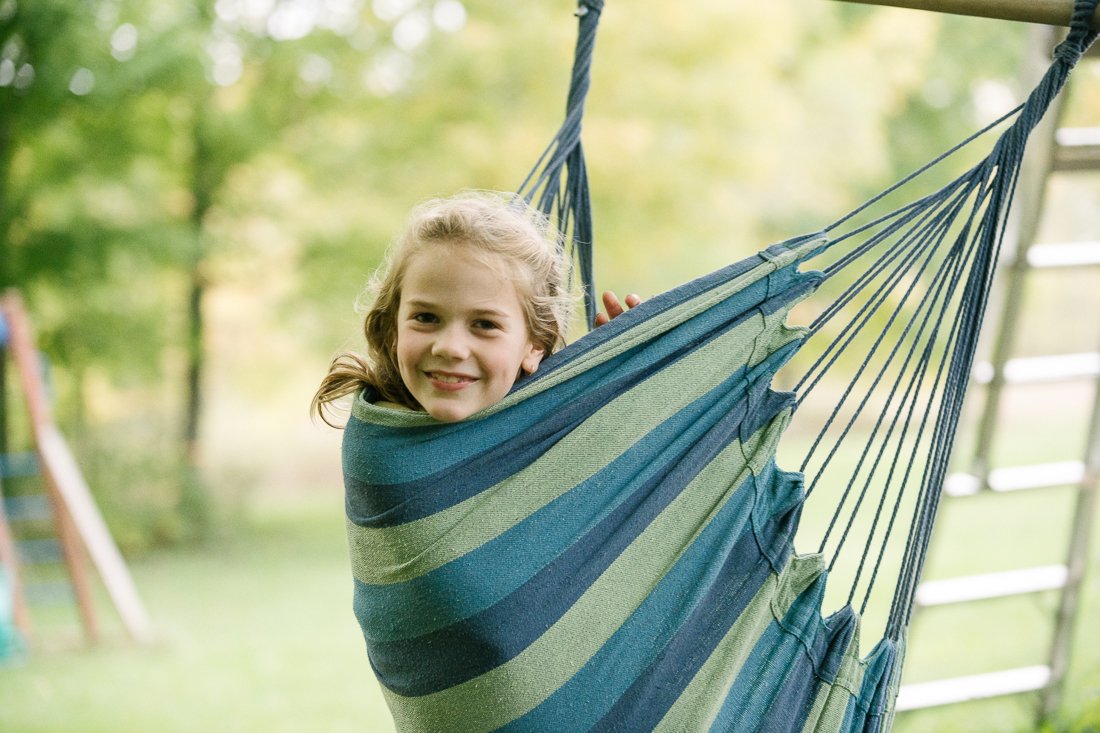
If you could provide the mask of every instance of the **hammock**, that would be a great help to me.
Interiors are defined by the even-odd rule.
[[[1030,99],[1005,118],[991,152],[958,179],[881,217],[868,212],[922,170],[822,231],[770,246],[756,255],[644,302],[550,357],[497,404],[460,423],[440,424],[426,414],[376,407],[368,393],[356,399],[344,438],[347,526],[355,581],[354,604],[372,663],[399,731],[670,731],[878,731],[890,728],[904,654],[906,631],[1026,138],[1095,36],[1086,26],[1098,0],[1078,0],[1072,31]],[[566,121],[523,190],[573,235],[583,280],[591,291],[591,216],[579,134],[593,40],[602,2],[585,0]],[[860,341],[853,337],[869,323],[879,334],[854,361],[853,377],[799,472],[781,470],[775,460],[777,444],[796,407]],[[840,471],[837,450],[861,414],[878,414],[817,553],[796,555],[792,544],[804,501],[823,474]],[[845,605],[825,618],[821,610],[830,568],[860,524],[857,514],[870,523]],[[879,577],[889,577],[892,600],[881,639],[860,655],[861,620]],[[772,377],[815,336],[828,340],[793,392],[773,391]],[[830,282],[844,284],[835,300],[805,329],[786,325],[790,309]],[[886,573],[889,539],[906,536],[896,573]],[[980,133],[928,166],[969,145]]]

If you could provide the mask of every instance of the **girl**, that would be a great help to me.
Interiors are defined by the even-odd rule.
[[[466,418],[500,400],[520,377],[535,372],[544,357],[563,345],[574,299],[565,284],[568,266],[565,250],[544,216],[514,194],[470,193],[429,201],[416,208],[372,284],[375,297],[365,316],[366,357],[351,353],[337,355],[313,400],[313,410],[331,425],[325,410],[337,399],[366,390],[367,399],[392,408],[425,411],[440,421],[451,422]],[[596,318],[602,324],[624,310],[612,292],[603,296],[608,312]],[[629,308],[638,303],[637,295],[626,298]]]

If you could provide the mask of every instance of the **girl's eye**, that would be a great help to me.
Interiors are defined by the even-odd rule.
[[[425,324],[432,324],[438,321],[437,317],[431,313],[421,312],[413,315],[412,318],[415,322]]]
[[[482,319],[474,322],[474,327],[480,330],[495,330],[499,328],[498,324],[492,321]]]

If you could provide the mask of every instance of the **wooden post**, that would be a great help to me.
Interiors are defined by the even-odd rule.
[[[914,9],[945,13],[1069,27],[1074,6],[1073,0],[842,0],[847,2]],[[1094,30],[1100,30],[1100,8],[1091,18],[1090,27]]]
[[[7,573],[11,591],[13,619],[16,627],[25,637],[29,637],[31,632],[31,624],[21,584],[15,547],[10,531],[2,498],[2,492],[0,492],[0,565]]]
[[[55,513],[62,547],[89,636],[94,639],[98,634],[81,544],[92,560],[127,630],[136,641],[145,643],[153,640],[151,625],[128,570],[93,499],[67,443],[52,421],[27,320],[18,293],[9,290],[0,301],[10,329],[12,352],[19,371],[41,469]]]
[[[11,353],[19,378],[34,436],[51,419],[40,374],[40,365],[33,347],[33,340],[23,313],[21,301],[14,292],[7,292],[0,303],[8,328]],[[99,639],[99,625],[95,613],[93,596],[88,582],[87,561],[80,545],[78,533],[53,481],[47,476],[41,451],[36,450],[45,483],[60,547],[69,575],[87,638],[93,642]]]

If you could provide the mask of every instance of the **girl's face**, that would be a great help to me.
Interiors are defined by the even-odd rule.
[[[506,267],[492,267],[464,252],[461,246],[445,246],[432,253],[422,252],[410,257],[403,279],[397,318],[397,361],[403,382],[425,411],[440,421],[451,422],[461,420],[499,401],[511,388],[522,371],[534,373],[544,353],[532,343],[518,293],[512,281],[500,274],[508,271]]]

